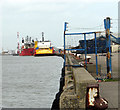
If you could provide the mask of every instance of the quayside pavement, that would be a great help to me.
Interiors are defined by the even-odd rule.
[[[99,82],[98,81],[100,91],[100,95],[105,98],[108,102],[108,109],[106,110],[118,110],[118,107],[120,110],[119,106],[120,107],[119,95],[120,87],[118,87],[120,84],[120,82],[117,81],[119,80],[115,80],[114,79],[115,77],[115,79],[117,78],[118,79],[118,75],[119,77],[118,72],[119,72],[118,69],[118,65],[117,59],[118,61],[118,53],[113,53],[113,57],[112,55],[114,65],[113,66],[112,71],[113,69],[113,79],[114,81],[110,81],[104,82],[105,81]],[[94,60],[95,61],[94,57],[92,57],[91,62],[93,62],[93,64],[95,64]],[[104,69],[106,68],[102,68],[103,70],[101,71],[105,71]],[[79,62],[77,63],[80,63],[79,60],[75,60]],[[103,63],[105,62],[101,62],[101,64]],[[96,77],[97,76],[93,77],[96,78]],[[117,62],[116,64],[115,62],[116,62]],[[91,72],[90,74],[92,74]],[[92,76],[94,76],[93,74]]]

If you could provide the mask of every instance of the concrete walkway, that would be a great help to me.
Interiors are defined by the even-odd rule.
[[[118,110],[118,82],[116,81],[114,82],[103,82],[99,83],[100,87],[99,86],[100,90],[100,95],[105,98],[108,102],[108,110]]]
[[[110,82],[101,82],[99,83],[100,87],[99,86],[100,90],[100,95],[108,101],[108,109],[106,110],[118,110],[118,104],[120,108],[120,102],[118,100],[119,96],[118,96],[119,94],[118,93],[120,90],[120,86],[118,90],[118,84],[119,84],[120,84],[120,82],[118,83],[119,82],[117,81],[112,82],[114,81]],[[119,64],[118,66],[118,53],[112,53],[112,72],[113,78],[118,78],[119,75],[117,74],[119,73],[118,68]],[[101,66],[101,72],[104,73],[104,77],[106,73],[107,73],[106,70],[106,56],[99,56],[98,54],[98,64],[102,65]],[[90,63],[91,61],[94,65],[95,63],[95,55],[93,54],[89,54],[91,57]],[[92,76],[96,78],[96,73],[91,73]]]

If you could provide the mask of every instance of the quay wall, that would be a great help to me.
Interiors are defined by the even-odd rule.
[[[65,69],[65,77],[64,75],[65,80],[64,84],[63,91],[60,96],[59,106],[61,110],[64,109],[84,109],[86,104],[86,93],[87,85],[89,84],[93,84],[97,83],[96,81],[89,73],[84,67],[75,67],[69,66],[71,67],[66,66]],[[66,58],[66,65],[73,65],[78,63],[71,55],[67,55]]]
[[[56,94],[55,99],[53,102],[53,104],[51,110],[60,110],[67,109],[65,110],[74,109],[85,109],[86,103],[86,93],[87,85],[90,84],[94,84],[98,83],[96,81],[87,70],[83,67],[78,67],[66,66],[62,68],[62,71],[60,81],[60,85],[59,92]],[[72,56],[67,54],[66,57],[66,65],[78,65],[78,63],[76,59]]]

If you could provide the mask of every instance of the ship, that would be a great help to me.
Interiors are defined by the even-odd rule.
[[[42,40],[40,41],[37,40],[33,43],[35,43],[34,47],[35,53],[34,51],[34,56],[49,56],[54,55],[55,51],[54,52],[54,48],[51,44],[51,41],[47,40],[44,40],[44,34],[42,31]]]
[[[22,45],[20,51],[19,56],[33,56],[34,54],[34,41],[35,40],[31,39],[32,38],[27,36],[26,38],[22,38]]]

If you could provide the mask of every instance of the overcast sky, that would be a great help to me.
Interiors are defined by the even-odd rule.
[[[17,32],[21,33],[20,34],[20,42],[21,44],[21,39],[22,37],[31,36],[33,39],[38,38],[39,41],[41,38],[41,33],[44,32],[45,34],[45,39],[47,39],[51,40],[53,44],[57,47],[63,46],[63,37],[64,23],[65,21],[69,22],[69,27],[71,30],[69,31],[75,31],[79,32],[88,31],[92,31],[96,30],[93,27],[95,27],[99,30],[100,27],[101,31],[104,27],[103,26],[103,20],[108,16],[112,18],[113,20],[113,27],[112,31],[116,32],[117,30],[117,20],[114,19],[118,19],[118,0],[1,0],[0,3],[0,10],[2,10],[0,16],[0,27],[1,25],[0,29],[1,31],[0,36],[2,36],[2,45],[3,49],[16,49],[17,45]],[[93,28],[92,30],[84,30],[81,28]]]

